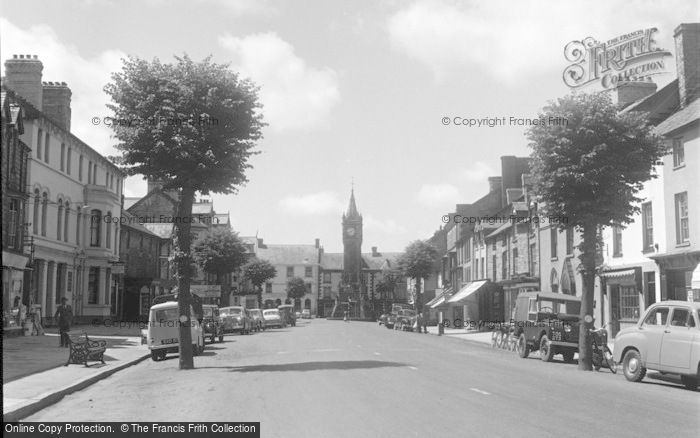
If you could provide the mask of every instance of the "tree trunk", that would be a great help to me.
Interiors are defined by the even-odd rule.
[[[258,308],[260,309],[264,308],[262,306],[262,285],[258,285],[256,288],[256,292],[258,304]]]
[[[179,330],[179,369],[194,369],[192,339],[190,330],[191,320],[190,309],[191,305],[190,284],[192,273],[191,234],[191,226],[192,208],[194,200],[194,191],[190,186],[182,189],[178,215],[175,219],[175,231],[177,239],[176,251],[178,251],[177,261],[178,273],[178,299],[180,319]]]
[[[414,302],[415,310],[417,314],[421,312],[422,312],[421,286],[421,278],[416,278],[416,282],[415,289],[416,292]]]
[[[583,228],[583,232],[582,253],[580,257],[582,267],[583,285],[581,303],[579,341],[579,357],[578,366],[579,370],[584,370],[588,371],[592,370],[592,356],[591,347],[588,334],[590,329],[594,328],[593,314],[595,283],[595,279],[597,240],[597,224],[586,224]]]

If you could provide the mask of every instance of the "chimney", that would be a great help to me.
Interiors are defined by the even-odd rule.
[[[315,248],[318,249],[320,245],[320,240],[321,239],[317,238],[315,240]]]
[[[502,177],[498,176],[494,177],[488,177],[489,188],[489,192],[501,192],[502,182]]]
[[[676,61],[679,87],[680,103],[681,107],[685,107],[697,98],[700,91],[700,23],[682,23],[675,29],[674,34],[676,53]]]
[[[42,112],[49,118],[55,122],[66,131],[70,131],[71,119],[71,109],[70,105],[72,92],[65,82],[43,82],[43,107]]]
[[[516,188],[522,188],[522,175],[529,172],[529,157],[503,156],[501,158],[502,192],[502,206],[507,205],[507,189]]]
[[[11,89],[37,109],[42,111],[43,96],[42,77],[43,65],[38,59],[36,55],[13,55],[13,57],[5,61],[5,79],[7,87]]]
[[[506,190],[506,204],[511,204],[517,199],[522,196],[523,192],[523,189],[513,188],[509,188],[507,189]]]
[[[616,95],[617,103],[620,108],[621,109],[656,92],[657,86],[654,82],[648,81],[627,81],[625,82],[618,82],[616,89]]]

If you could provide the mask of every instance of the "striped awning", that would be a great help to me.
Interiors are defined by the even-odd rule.
[[[635,269],[627,269],[627,270],[604,272],[600,275],[604,278],[609,279],[620,279],[625,278],[634,279],[635,275]]]
[[[487,280],[480,280],[482,281],[477,281],[469,283],[460,289],[459,292],[449,299],[448,303],[455,303],[460,301],[468,297],[474,293],[478,290],[485,284],[486,284]]]
[[[446,296],[442,295],[438,297],[437,297],[429,303],[428,302],[428,306],[430,306],[430,308],[436,308],[441,305],[445,302],[445,297]]]
[[[694,270],[692,274],[691,281],[691,289],[700,289],[700,263],[699,263]]]

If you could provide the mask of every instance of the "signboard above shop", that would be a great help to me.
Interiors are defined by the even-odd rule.
[[[221,285],[190,285],[190,292],[197,295],[201,298],[217,298],[221,297]]]

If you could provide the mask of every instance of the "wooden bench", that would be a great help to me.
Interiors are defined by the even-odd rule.
[[[88,361],[100,361],[104,365],[104,354],[106,350],[106,341],[102,340],[90,340],[86,333],[83,333],[77,336],[69,336],[69,356],[68,360],[64,366],[71,364],[84,364],[87,368],[88,364]]]

